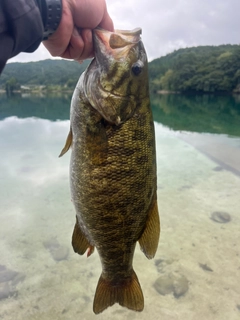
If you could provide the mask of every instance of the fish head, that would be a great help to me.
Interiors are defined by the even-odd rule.
[[[142,99],[148,96],[148,67],[147,56],[141,38],[141,29],[138,28],[131,31],[116,30],[113,32],[101,29],[94,29],[93,34],[95,57],[86,72],[84,80],[84,84],[85,96],[90,103],[102,116],[107,122],[117,125],[123,123],[131,117]]]

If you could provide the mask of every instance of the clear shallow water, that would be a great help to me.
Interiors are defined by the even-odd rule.
[[[169,104],[162,104],[163,97],[154,97],[154,115],[156,120],[164,119],[163,124],[155,122],[158,169],[158,198],[162,229],[159,248],[154,260],[147,260],[137,247],[134,262],[134,267],[138,275],[145,298],[145,310],[141,313],[135,313],[116,305],[97,317],[101,319],[195,319],[239,319],[240,315],[240,251],[239,247],[240,237],[240,140],[235,122],[239,115],[238,105],[228,107],[231,112],[224,115],[227,121],[225,125],[220,111],[210,110],[214,116],[214,128],[222,127],[222,133],[211,133],[212,122],[206,107],[196,108],[196,119],[191,111],[191,118],[188,123],[196,123],[200,112],[202,121],[209,124],[201,133],[199,127],[195,131],[185,125],[191,101],[186,104],[186,99],[179,102],[180,97],[173,97]],[[68,177],[69,153],[59,160],[58,155],[64,144],[69,128],[68,114],[69,110],[69,97],[47,99],[43,97],[12,100],[0,99],[0,148],[1,152],[0,169],[0,319],[48,320],[69,319],[96,319],[91,309],[96,285],[101,271],[100,263],[97,253],[93,254],[89,259],[76,255],[71,248],[71,236],[75,220],[75,216],[69,193]],[[231,220],[225,224],[212,220],[212,212],[224,212],[230,215]],[[172,100],[179,103],[174,114]],[[234,136],[227,136],[230,127],[235,132]],[[176,290],[187,290],[177,298]],[[163,289],[163,281],[168,284],[168,288]],[[176,122],[182,126],[176,130]]]

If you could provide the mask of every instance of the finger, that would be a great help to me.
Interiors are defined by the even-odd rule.
[[[65,51],[68,46],[73,31],[74,25],[70,8],[68,6],[66,1],[63,1],[62,16],[62,18],[59,25],[57,30],[50,36],[48,40],[44,41],[43,42],[44,46],[48,49],[52,56],[61,56]]]
[[[77,28],[74,28],[74,31],[70,40],[70,41],[69,45],[65,51],[61,56],[64,58],[69,59],[73,59],[79,61],[89,58],[93,56],[93,51],[92,34],[91,30],[87,29],[84,29],[80,31],[79,32]]]
[[[83,29],[81,33],[82,38],[84,43],[84,47],[81,56],[76,59],[77,60],[83,60],[88,58],[93,57],[93,43],[92,30],[88,29]]]
[[[114,27],[113,22],[109,15],[107,11],[105,11],[105,13],[101,22],[99,25],[99,27],[104,28],[102,29],[108,30],[113,32],[114,31]]]
[[[62,43],[60,40],[62,39],[60,36],[59,38],[55,37],[52,36],[52,37],[45,41],[43,41],[44,46],[45,46],[52,56],[61,56],[66,49],[68,45],[69,40],[67,39],[68,37],[64,38],[63,37]],[[69,37],[70,39],[71,34]]]
[[[68,45],[65,51],[61,56],[64,58],[69,59],[78,59],[82,54],[84,47],[84,42],[81,35],[77,29],[78,28],[74,28],[73,32]]]

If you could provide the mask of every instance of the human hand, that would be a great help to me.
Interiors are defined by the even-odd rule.
[[[67,59],[73,59],[79,61],[92,57],[93,57],[93,51],[92,30],[98,26],[110,31],[114,30],[112,21],[108,13],[105,0],[62,0],[62,17],[57,30],[50,36],[48,40],[42,42],[52,56],[58,56]]]

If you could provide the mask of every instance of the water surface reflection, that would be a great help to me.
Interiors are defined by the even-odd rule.
[[[97,317],[101,319],[158,319],[167,320],[238,319],[240,315],[240,291],[238,281],[240,277],[240,253],[239,249],[240,235],[239,195],[240,185],[239,168],[240,160],[239,105],[237,101],[231,106],[217,97],[214,104],[198,103],[179,96],[153,96],[153,108],[155,120],[158,174],[158,199],[162,224],[161,239],[155,259],[149,262],[137,247],[134,262],[134,267],[139,277],[145,297],[145,310],[141,313],[135,313],[116,305]],[[89,259],[76,255],[71,248],[71,235],[75,221],[75,215],[70,198],[68,178],[69,152],[59,159],[58,155],[64,144],[69,128],[69,98],[18,98],[18,100],[0,100],[0,170],[1,174],[0,185],[0,253],[0,319],[40,320],[96,319],[91,308],[96,285],[101,270],[98,255],[94,253]]]

